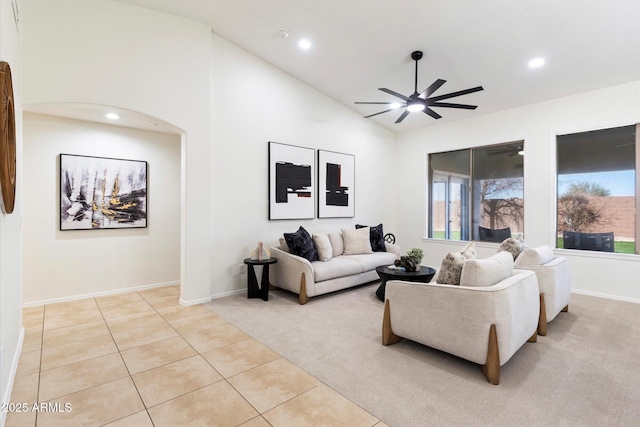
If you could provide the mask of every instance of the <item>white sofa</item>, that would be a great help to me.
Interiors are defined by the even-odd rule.
[[[538,329],[538,334],[544,336],[547,334],[547,323],[552,321],[560,312],[567,312],[569,303],[571,290],[570,281],[570,265],[567,258],[554,256],[552,248],[546,245],[535,248],[525,248],[517,257],[514,264],[514,268],[532,271],[536,274],[538,281],[540,292],[540,315]]]
[[[270,283],[274,286],[299,294],[299,303],[302,305],[307,303],[310,297],[321,295],[377,280],[379,276],[375,270],[378,266],[391,264],[400,257],[400,247],[396,245],[385,242],[386,252],[375,252],[367,254],[334,256],[328,261],[316,261],[310,262],[306,259],[287,252],[279,247],[271,247],[271,257],[279,260],[270,271]]]
[[[420,284],[398,281],[387,281],[382,333],[382,345],[389,345],[406,338],[457,356],[481,365],[483,373],[491,384],[499,384],[500,367],[506,363],[526,341],[537,341],[537,330],[539,314],[539,290],[536,275],[531,271],[513,270],[513,260],[510,254],[503,252],[485,260],[467,260],[462,270],[461,285],[455,285],[432,283]],[[493,281],[478,268],[471,268],[496,258],[505,264],[500,266],[502,279],[489,285]]]

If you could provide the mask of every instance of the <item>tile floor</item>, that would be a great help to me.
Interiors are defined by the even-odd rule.
[[[259,427],[268,426],[387,426],[370,414],[202,305],[184,307],[179,304],[179,286],[170,286],[110,296],[25,308],[22,316],[26,332],[11,399],[11,403],[26,403],[28,411],[7,413],[6,426],[173,426],[196,425]]]

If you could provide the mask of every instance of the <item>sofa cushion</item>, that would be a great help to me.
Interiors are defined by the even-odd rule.
[[[352,260],[359,263],[363,266],[363,270],[366,271],[374,270],[377,267],[383,265],[392,265],[396,258],[396,255],[392,253],[388,252],[375,252],[371,254],[361,255],[345,255],[341,258]]]
[[[460,285],[460,277],[464,264],[467,259],[476,259],[476,253],[475,242],[471,241],[458,252],[450,252],[444,258],[438,273],[436,282],[440,284],[445,284]]]
[[[332,259],[333,253],[331,243],[329,237],[327,233],[313,233],[312,238],[318,252],[318,259],[324,262],[328,261]]]
[[[370,239],[371,247],[374,252],[386,252],[386,248],[384,239],[383,224],[376,225],[378,226],[369,227],[370,231]],[[367,226],[358,224],[354,226],[356,229],[368,227]]]
[[[318,260],[318,253],[311,236],[309,234],[301,225],[295,233],[284,233],[284,237],[289,248],[291,254],[302,257],[310,261],[310,262]]]
[[[539,266],[545,264],[553,259],[554,257],[553,249],[549,245],[545,245],[535,248],[525,248],[522,252],[516,259],[514,264],[517,269],[518,266],[533,265]]]
[[[341,233],[330,233],[329,235],[329,239],[332,247],[333,257],[338,256],[343,254],[344,252],[344,247],[343,238]]]
[[[352,230],[353,229],[342,229],[342,232],[344,244],[344,254],[347,255],[368,254],[373,253],[369,239],[370,233],[369,227]]]
[[[354,260],[350,260],[341,255],[340,257],[336,257],[327,262],[316,261],[312,263],[315,282],[319,282],[346,276],[359,274],[363,272],[363,268],[362,264]]]
[[[285,237],[280,237],[279,240],[280,249],[285,252],[289,253],[290,251],[285,239],[283,238]]]
[[[460,283],[461,286],[477,287],[483,287],[492,286],[505,279],[511,276],[513,271],[514,263],[512,254],[506,251],[502,251],[486,259],[470,259],[465,262],[461,272]]]
[[[512,254],[514,261],[520,254],[524,248],[524,244],[522,240],[514,238],[515,237],[511,237],[504,240],[499,247],[498,252],[506,251]]]

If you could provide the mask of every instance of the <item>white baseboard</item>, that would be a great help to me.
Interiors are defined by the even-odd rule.
[[[186,300],[180,299],[180,304],[186,306],[200,304],[205,304],[212,301],[212,300],[229,296],[240,294],[246,292],[245,288],[241,289],[215,294],[209,297],[195,300]]]
[[[184,306],[188,306],[192,305],[203,304],[207,303],[211,301],[211,297],[205,297],[207,298],[203,298],[195,300],[183,300],[181,297],[179,300],[180,304]]]
[[[640,299],[626,297],[616,296],[618,295],[605,294],[596,292],[580,290],[572,289],[571,291],[572,293],[603,298],[622,301],[636,303],[640,304]]]
[[[25,328],[23,326],[21,329],[19,340],[14,354],[10,372],[6,388],[3,393],[2,402],[3,406],[10,403],[11,395],[19,361],[20,356],[23,344],[25,332]],[[6,418],[7,413],[3,411],[0,411],[0,426],[4,426]]]
[[[86,294],[60,298],[56,298],[48,300],[44,300],[33,302],[23,304],[23,307],[38,306],[48,304],[71,301],[82,299],[113,295],[135,291],[161,287],[179,285],[180,281],[169,282],[152,284],[119,289],[115,290]]]
[[[239,294],[248,292],[246,288],[242,288],[244,289],[241,289],[215,294],[211,296],[211,300]]]

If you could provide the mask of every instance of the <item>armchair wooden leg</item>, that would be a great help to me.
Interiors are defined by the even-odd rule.
[[[490,328],[487,357],[486,363],[482,367],[482,371],[489,382],[494,385],[498,385],[500,377],[500,363],[498,343],[495,323]]]
[[[538,334],[536,330],[533,335],[529,338],[527,342],[537,342],[537,338]]]
[[[385,304],[383,319],[382,332],[382,344],[386,346],[399,342],[402,338],[396,335],[392,332],[390,318],[390,308],[389,301],[386,299]]]
[[[306,288],[306,284],[305,273],[302,273],[301,280],[299,296],[299,303],[300,305],[304,305],[309,301],[309,297],[307,295]]]
[[[540,292],[540,310],[538,326],[538,334],[542,336],[546,336],[547,332],[546,308],[545,305],[544,294]]]
[[[569,305],[567,305],[560,311],[564,312],[568,312],[569,310]]]

